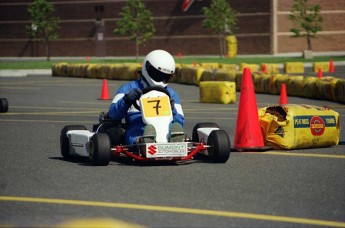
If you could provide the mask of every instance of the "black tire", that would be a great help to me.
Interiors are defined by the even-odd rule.
[[[208,145],[209,146],[208,151],[209,158],[212,162],[217,163],[225,163],[229,158],[231,151],[231,143],[228,134],[223,130],[216,130],[212,131],[208,138],[207,146]]]
[[[117,122],[105,122],[95,127],[94,131],[97,133],[106,133],[109,137],[111,142],[111,146],[114,146],[124,144],[124,140],[125,130],[121,124]]]
[[[114,126],[116,127],[112,127],[106,130],[106,134],[108,135],[111,142],[111,146],[114,146],[124,144],[124,132],[125,134],[124,128],[123,130],[121,126]]]
[[[192,134],[192,142],[199,142],[199,138],[197,133],[197,129],[200,128],[219,128],[219,127],[216,123],[210,122],[206,122],[202,123],[198,123],[194,126]]]
[[[70,158],[75,157],[70,154],[69,148],[70,150],[69,144],[69,140],[66,133],[71,130],[87,130],[87,128],[85,126],[81,125],[67,125],[61,130],[60,137],[60,143],[61,155],[67,160],[72,159]]]
[[[0,98],[0,113],[4,113],[8,111],[9,104],[7,99],[5,98]]]
[[[91,137],[90,144],[90,159],[93,165],[98,166],[107,166],[109,163],[111,159],[111,143],[109,137],[106,133],[96,133]]]

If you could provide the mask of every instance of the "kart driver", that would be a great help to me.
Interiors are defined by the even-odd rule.
[[[118,90],[110,106],[108,114],[111,119],[120,121],[125,117],[126,124],[125,143],[128,145],[138,143],[140,136],[153,135],[153,138],[143,137],[141,142],[154,142],[154,138],[156,134],[154,127],[151,125],[145,125],[142,119],[141,112],[132,105],[139,99],[142,94],[142,89],[152,86],[160,86],[166,89],[170,94],[170,99],[173,117],[173,121],[170,125],[170,141],[183,141],[184,137],[178,136],[173,139],[171,132],[183,132],[184,116],[179,96],[168,84],[169,80],[175,72],[175,61],[171,54],[163,50],[155,50],[148,53],[144,59],[140,73],[140,77],[138,80],[132,81],[121,86]]]

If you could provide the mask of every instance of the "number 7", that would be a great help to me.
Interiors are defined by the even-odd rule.
[[[156,109],[156,115],[159,115],[159,108],[160,108],[162,107],[158,104],[160,104],[160,100],[152,100],[148,101],[148,103],[151,103],[155,102],[156,104],[156,105],[152,107],[155,109]]]

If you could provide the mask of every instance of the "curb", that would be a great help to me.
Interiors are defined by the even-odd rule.
[[[19,77],[36,76],[40,76],[44,75],[47,76],[51,76],[52,74],[52,70],[50,69],[23,69],[17,70],[11,69],[7,69],[5,70],[0,70],[0,77]]]

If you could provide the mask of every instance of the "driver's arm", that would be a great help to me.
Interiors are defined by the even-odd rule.
[[[131,105],[129,105],[125,103],[123,97],[124,99],[125,94],[121,93],[119,93],[115,95],[115,96],[112,103],[109,108],[108,114],[111,119],[117,120],[121,120],[126,116],[127,112]]]
[[[116,94],[110,106],[109,111],[108,113],[110,118],[116,120],[122,120],[126,115],[129,109],[132,105],[137,100],[139,99],[142,93],[140,89],[136,87],[132,87],[130,83],[121,87]]]
[[[173,99],[174,103],[172,108],[173,118],[173,122],[177,122],[184,126],[184,120],[185,122],[183,110],[182,108],[181,101],[177,93],[175,92],[169,91],[170,95],[171,95],[171,99]]]

